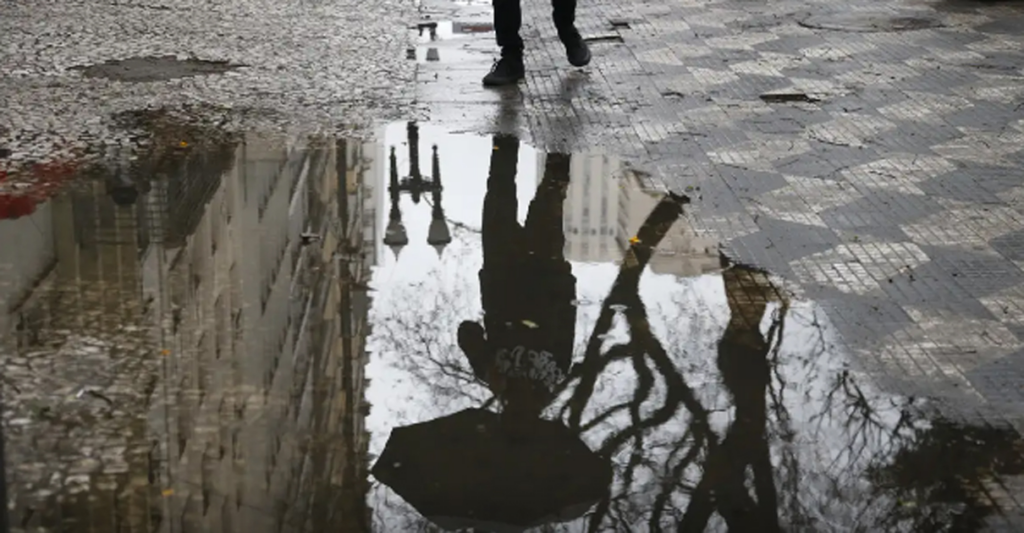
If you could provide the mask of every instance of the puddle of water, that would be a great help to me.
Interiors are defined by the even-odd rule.
[[[486,35],[493,32],[493,24],[488,21],[426,21],[420,23],[416,30],[416,47],[407,50],[408,58],[421,63],[444,63],[452,66],[448,68],[463,68],[468,65],[486,68],[493,60],[493,38]]]
[[[120,81],[140,83],[144,82],[165,81],[173,79],[201,75],[220,74],[244,66],[231,64],[225,61],[212,61],[193,58],[185,59],[180,59],[174,56],[164,56],[160,57],[136,57],[119,60],[113,60],[98,64],[75,67],[71,69],[81,71],[84,76],[92,78],[103,78]]]
[[[477,47],[445,45],[447,43],[440,43],[436,45],[423,45],[416,48],[414,54],[418,63],[443,63],[446,69],[487,69],[493,61],[493,54],[488,50],[484,50]]]
[[[942,27],[942,21],[925,13],[920,13],[901,15],[894,12],[879,12],[873,13],[855,12],[853,13],[833,13],[825,15],[815,15],[799,21],[801,25],[813,29],[864,33],[912,31]]]
[[[972,531],[995,511],[982,495],[989,483],[1024,471],[1019,435],[1007,430],[960,426],[922,416],[919,402],[883,393],[855,370],[816,303],[792,300],[762,271],[722,262],[715,242],[690,228],[683,200],[645,193],[617,158],[608,154],[542,154],[514,139],[449,133],[435,126],[400,123],[386,127],[374,142],[305,137],[226,136],[169,127],[153,131],[147,147],[74,172],[67,190],[20,191],[25,207],[0,219],[0,290],[7,484],[15,526],[83,530],[116,521],[138,531],[402,531],[467,525],[470,512],[493,530],[527,518],[551,531],[683,529],[687,531],[768,530]],[[401,435],[412,435],[428,458],[402,447]]]
[[[416,28],[417,40],[420,44],[485,35],[494,31],[493,23],[486,21],[470,21],[428,21],[420,23]]]

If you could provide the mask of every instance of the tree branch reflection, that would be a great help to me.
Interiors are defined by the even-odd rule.
[[[581,355],[557,390],[550,410],[616,464],[616,480],[607,497],[588,514],[587,531],[661,530],[700,531],[723,529],[734,531],[832,530],[905,530],[907,524],[936,531],[942,514],[915,512],[900,503],[923,484],[945,496],[929,496],[928,505],[944,505],[940,499],[972,501],[947,475],[918,482],[907,472],[918,472],[942,441],[965,449],[967,437],[957,437],[955,429],[930,430],[915,413],[913,398],[888,397],[874,391],[833,356],[836,350],[817,311],[792,304],[765,272],[745,265],[730,265],[720,273],[729,317],[715,344],[714,368],[702,373],[717,374],[722,390],[701,381],[687,365],[710,365],[711,358],[700,352],[688,353],[694,336],[708,333],[704,329],[684,332],[685,320],[702,314],[695,296],[677,301],[678,318],[661,316],[640,297],[640,281],[655,249],[681,216],[687,198],[669,195],[662,199],[640,227],[600,308]],[[418,363],[432,366],[415,374],[444,396],[459,394],[478,397],[479,381],[453,349],[439,356],[433,349]],[[618,373],[629,374],[628,388],[621,398],[604,398],[603,382]],[[1006,446],[977,451],[977,464],[989,466],[997,459],[1011,465]],[[607,339],[617,321],[628,326],[628,340],[608,347]],[[1011,440],[1010,432],[987,434],[990,443]],[[415,344],[436,347],[439,342],[420,336]],[[415,329],[423,316],[395,326]],[[799,335],[799,348],[786,344]],[[655,333],[663,322],[669,333]],[[865,471],[873,477],[870,485],[864,481]],[[569,526],[553,526],[551,530],[568,530]]]

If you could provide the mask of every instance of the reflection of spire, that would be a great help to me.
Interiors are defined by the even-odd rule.
[[[398,204],[400,196],[400,186],[398,177],[397,162],[395,148],[391,147],[390,162],[391,167],[390,172],[389,186],[390,202],[389,221],[385,231],[384,244],[390,247],[397,259],[402,247],[408,244],[408,237],[404,226],[401,220],[401,212]]]
[[[389,186],[391,205],[384,243],[392,248],[397,258],[400,249],[409,242],[405,227],[402,223],[399,203],[401,192],[408,192],[412,197],[413,203],[418,204],[423,193],[430,192],[432,204],[431,222],[428,231],[427,242],[436,249],[440,257],[445,246],[451,242],[451,234],[443,210],[441,193],[442,189],[438,148],[434,144],[432,159],[432,176],[424,179],[419,164],[419,131],[415,122],[409,122],[407,127],[410,167],[410,176],[399,179],[395,149],[391,147],[390,163],[391,167]]]

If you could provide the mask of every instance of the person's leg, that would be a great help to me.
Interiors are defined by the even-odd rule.
[[[524,77],[525,73],[523,62],[523,54],[524,44],[520,35],[522,16],[520,0],[492,0],[493,12],[493,19],[497,43],[501,50],[501,58],[494,66],[490,73],[484,77],[484,84],[490,86],[498,86],[515,84]]]
[[[566,49],[568,59],[571,65],[579,67],[586,66],[590,61],[591,55],[588,47],[575,26],[576,0],[552,0],[553,20],[560,39]]]
[[[515,253],[521,239],[522,227],[518,222],[518,207],[516,186],[519,140],[511,135],[497,134],[492,139],[492,148],[483,207],[481,231],[484,263],[484,269],[499,268]]]
[[[526,245],[532,253],[558,261],[564,260],[565,240],[563,222],[563,206],[569,183],[571,156],[567,154],[550,153],[546,157],[544,173],[529,207],[525,225]]]
[[[552,354],[556,367],[567,375],[571,366],[575,335],[576,313],[576,281],[571,271],[571,265],[565,259],[564,205],[570,180],[571,155],[553,153],[547,155],[544,166],[544,172],[534,197],[530,204],[524,228],[526,246],[534,259],[534,281],[531,288],[535,292],[529,300],[534,307],[529,312],[539,327],[532,332],[540,346]]]
[[[516,270],[524,251],[522,245],[523,227],[519,224],[516,179],[520,141],[512,135],[496,134],[493,138],[483,206],[481,232],[483,264],[479,274],[482,308],[484,313],[483,327],[468,325],[460,326],[459,339],[460,345],[472,361],[476,356],[477,368],[487,369],[493,360],[495,349],[509,348],[508,325],[516,313],[520,288],[516,286]],[[501,391],[500,373],[485,372],[483,378],[497,395]],[[481,346],[487,349],[483,357],[470,355],[472,351],[479,353]],[[479,341],[486,336],[485,344]]]
[[[575,23],[576,0],[552,0],[552,6],[553,10],[552,14],[554,23],[559,36],[563,43],[577,35]]]
[[[520,0],[492,0],[494,25],[496,34],[497,43],[501,50],[502,57],[522,57],[524,46],[520,33],[522,18]]]

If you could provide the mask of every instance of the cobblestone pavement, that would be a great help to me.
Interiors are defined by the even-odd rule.
[[[600,148],[629,158],[652,177],[652,186],[682,190],[695,197],[694,225],[720,238],[731,257],[766,268],[788,280],[795,291],[823,303],[861,365],[891,389],[938,399],[946,416],[1024,428],[1024,186],[1019,170],[1024,152],[1024,6],[1012,3],[933,1],[886,2],[686,0],[632,3],[593,0],[580,3],[578,24],[596,55],[593,65],[580,71],[568,68],[550,20],[548,2],[529,0],[525,20],[528,78],[518,91],[487,92],[477,82],[489,66],[492,34],[437,44],[441,61],[420,64],[418,97],[432,105],[433,119],[473,128],[516,128],[547,149]],[[501,122],[511,114],[492,111],[496,105],[507,111],[521,106],[520,123]],[[997,496],[1011,505],[1022,500],[1019,488]],[[457,18],[487,18],[471,7]],[[442,10],[426,10],[432,18],[451,16]]]
[[[282,2],[263,0],[11,0],[0,5],[0,145],[0,171],[19,167],[19,161],[53,160],[79,154],[97,144],[130,144],[131,140],[111,119],[121,112],[166,107],[216,125],[238,130],[273,129],[297,126],[307,130],[329,131],[408,113],[413,66],[404,56],[406,40],[401,28],[415,15],[413,3],[405,0],[339,0]],[[227,63],[235,69],[216,76],[181,76],[183,64],[146,65],[142,58],[167,57]],[[81,68],[131,58],[140,62],[119,73],[129,81],[91,77]],[[138,77],[138,70],[148,66],[150,77]]]

